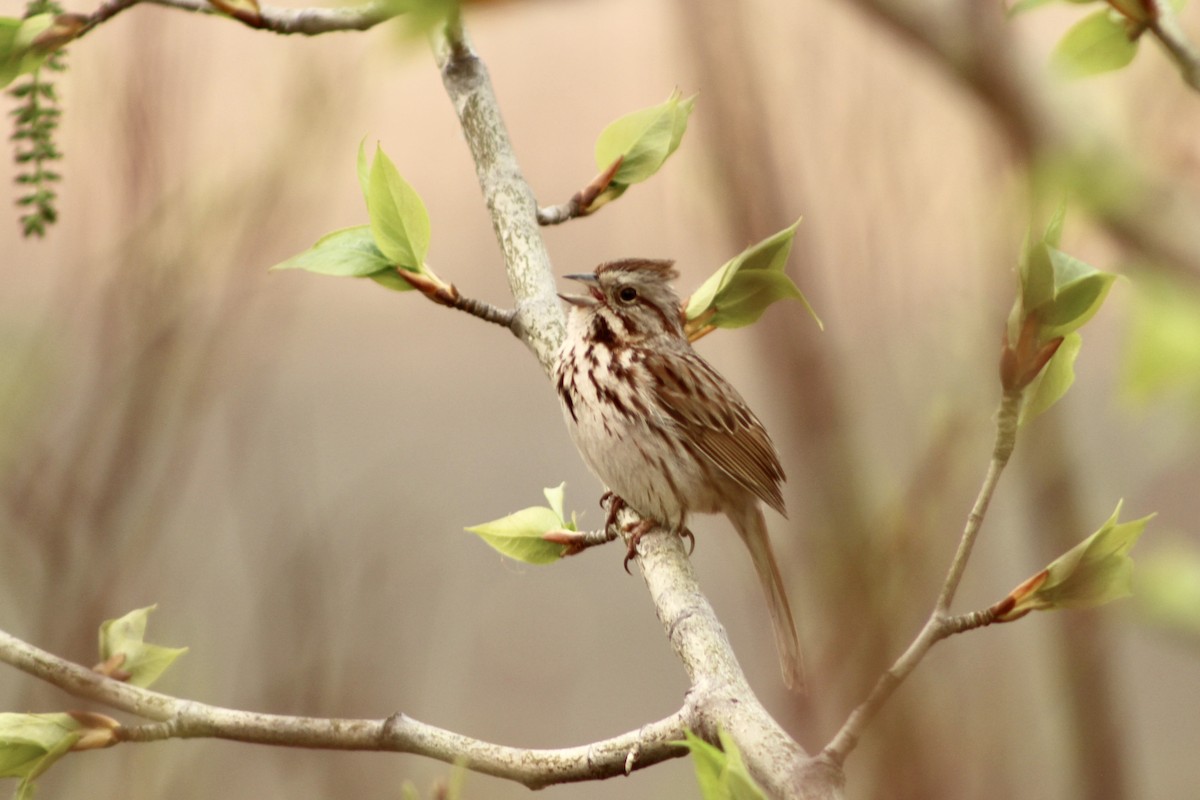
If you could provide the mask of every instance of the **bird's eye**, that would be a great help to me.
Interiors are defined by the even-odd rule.
[[[637,297],[638,294],[636,288],[629,286],[625,286],[618,293],[618,297],[622,302],[629,303],[633,302]]]

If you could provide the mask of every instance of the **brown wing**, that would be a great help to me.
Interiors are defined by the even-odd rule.
[[[765,429],[733,387],[697,354],[690,350],[665,356],[661,353],[647,352],[644,364],[655,380],[653,388],[664,412],[679,424],[700,453],[730,477],[782,514],[786,514],[780,488],[785,476],[773,445]]]

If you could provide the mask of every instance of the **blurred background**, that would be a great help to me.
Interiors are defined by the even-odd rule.
[[[942,642],[882,712],[847,765],[849,798],[1182,798],[1200,793],[1200,632],[1184,593],[1195,562],[1200,461],[1200,304],[1200,100],[1152,40],[1123,72],[1060,86],[1046,71],[1047,54],[1081,9],[1049,7],[1005,23],[999,3],[900,4],[899,0],[510,2],[467,11],[467,26],[490,71],[524,172],[542,205],[564,201],[595,173],[591,144],[608,121],[681,91],[700,94],[686,139],[663,171],[593,217],[543,231],[558,275],[628,255],[677,258],[684,295],[732,255],[803,216],[788,269],[827,323],[822,334],[798,304],[775,305],[755,327],[707,337],[698,347],[748,398],[782,450],[789,518],[769,518],[806,645],[813,694],[804,702],[783,690],[766,612],[749,560],[724,518],[696,520],[695,567],[761,700],[805,747],[819,749],[919,629],[933,602],[991,453],[1000,335],[1016,289],[1014,269],[1026,226],[1058,194],[1030,195],[1031,177],[1071,147],[1142,182],[1111,204],[1083,194],[1068,215],[1063,250],[1126,276],[1085,332],[1074,388],[1062,403],[1024,430],[954,607],[962,612],[987,605],[1101,524],[1122,497],[1127,519],[1159,512],[1136,552],[1144,596],[1093,612],[1042,614]],[[63,94],[61,220],[43,240],[22,240],[14,209],[0,233],[0,627],[58,655],[92,665],[99,623],[153,602],[152,640],[191,649],[155,688],[212,704],[278,713],[381,718],[396,711],[472,736],[516,746],[562,747],[614,736],[675,711],[687,687],[638,578],[625,575],[616,545],[546,568],[507,563],[463,528],[542,502],[541,488],[567,481],[567,505],[595,527],[600,491],[567,438],[554,392],[522,345],[494,326],[368,282],[266,270],[334,229],[367,221],[353,164],[359,140],[379,141],[426,202],[434,225],[430,265],[469,296],[509,305],[503,269],[467,150],[427,49],[390,26],[306,39],[257,32],[226,20],[146,6],[124,13],[70,48]],[[293,751],[202,740],[120,748],[65,759],[39,782],[43,798],[390,798],[411,778],[424,795],[450,768],[411,756]],[[691,763],[679,759],[620,781],[548,788],[546,798],[696,798]],[[80,703],[9,668],[0,670],[0,708],[49,712]],[[469,774],[466,798],[524,798],[524,787]],[[1183,25],[1200,38],[1194,2]]]

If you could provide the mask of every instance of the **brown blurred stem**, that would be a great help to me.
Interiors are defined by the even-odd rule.
[[[948,610],[961,580],[995,489],[1014,448],[1021,401],[1021,391],[1005,391],[997,416],[996,433],[992,456],[983,482],[966,522],[960,542],[935,605],[925,625],[907,649],[879,679],[866,699],[852,713],[821,753],[834,764],[840,766],[855,747],[867,725],[934,644],[950,635],[989,625],[996,620],[998,606],[964,615],[948,616]]]
[[[999,3],[965,4],[959,13],[947,13],[939,4],[906,0],[849,0],[874,20],[926,56],[972,94],[991,112],[1018,152],[1030,164],[1054,163],[1078,165],[1082,189],[1072,194],[1114,238],[1149,259],[1147,266],[1173,271],[1193,281],[1200,280],[1200,227],[1193,224],[1200,215],[1200,196],[1143,169],[1096,122],[1098,115],[1078,107],[1081,97],[1054,95],[1045,81],[1038,80],[1017,57],[1011,31]],[[1173,17],[1159,15],[1157,24],[1177,46],[1180,41]],[[1088,186],[1122,186],[1120,198],[1087,190]],[[1145,0],[1161,7],[1164,0]],[[1180,52],[1194,52],[1194,45]]]
[[[1200,49],[1186,37],[1173,8],[1169,0],[1143,0],[1149,14],[1147,28],[1161,43],[1169,55],[1176,63],[1186,83],[1194,90],[1200,92]]]

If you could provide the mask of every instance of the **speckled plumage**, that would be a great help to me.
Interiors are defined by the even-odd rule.
[[[802,668],[792,615],[768,539],[760,501],[785,514],[780,488],[785,476],[767,432],[736,390],[694,351],[683,330],[679,299],[669,282],[677,276],[671,262],[632,259],[601,264],[592,275],[570,276],[588,286],[587,296],[563,296],[571,305],[567,335],[557,358],[555,378],[569,432],[590,469],[621,499],[642,516],[682,533],[689,513],[726,513],[749,548],[769,602],[787,685],[802,684]]]

